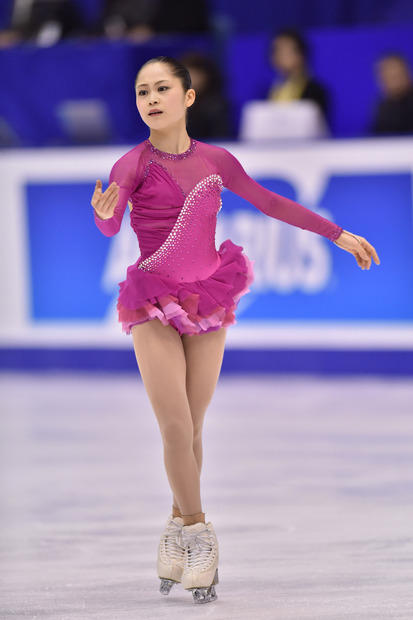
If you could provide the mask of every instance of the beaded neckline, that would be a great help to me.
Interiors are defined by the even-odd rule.
[[[156,154],[163,159],[178,160],[185,159],[193,153],[196,148],[196,141],[191,138],[191,143],[189,148],[185,152],[177,154],[174,154],[162,151],[153,146],[149,139],[146,140],[145,143],[152,153]]]

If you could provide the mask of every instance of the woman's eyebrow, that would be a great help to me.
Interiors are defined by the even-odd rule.
[[[169,81],[165,79],[161,80],[160,80],[156,82],[155,81],[155,86],[161,83],[162,82]],[[143,87],[144,86],[148,86],[148,84],[140,84],[136,86],[138,87],[137,88]]]

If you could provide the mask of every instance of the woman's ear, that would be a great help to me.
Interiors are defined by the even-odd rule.
[[[194,102],[196,98],[195,90],[191,88],[185,93],[186,97],[186,103],[187,107],[190,107]]]

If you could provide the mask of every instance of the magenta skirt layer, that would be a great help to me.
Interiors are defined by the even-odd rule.
[[[221,258],[221,263],[217,270],[206,279],[192,282],[178,282],[157,274],[144,271],[134,266],[128,268],[126,280],[119,284],[120,290],[117,307],[119,320],[125,333],[130,334],[132,326],[157,318],[165,325],[171,324],[180,334],[196,335],[225,328],[236,323],[234,314],[240,298],[249,291],[249,286],[254,280],[253,267],[254,263],[242,252],[243,248],[234,244],[229,240],[225,240],[217,251]]]

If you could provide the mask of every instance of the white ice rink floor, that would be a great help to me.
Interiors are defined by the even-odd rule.
[[[238,619],[260,620],[413,619],[413,380],[384,378],[330,379],[325,378],[222,376],[206,417],[204,435],[203,508],[215,527],[220,547],[218,601],[205,605],[194,605],[190,593],[175,585],[168,597],[160,595],[156,567],[157,543],[170,510],[171,496],[163,468],[162,447],[157,425],[138,375],[116,376],[2,374],[0,378],[1,404],[1,581],[0,618],[67,620]]]

